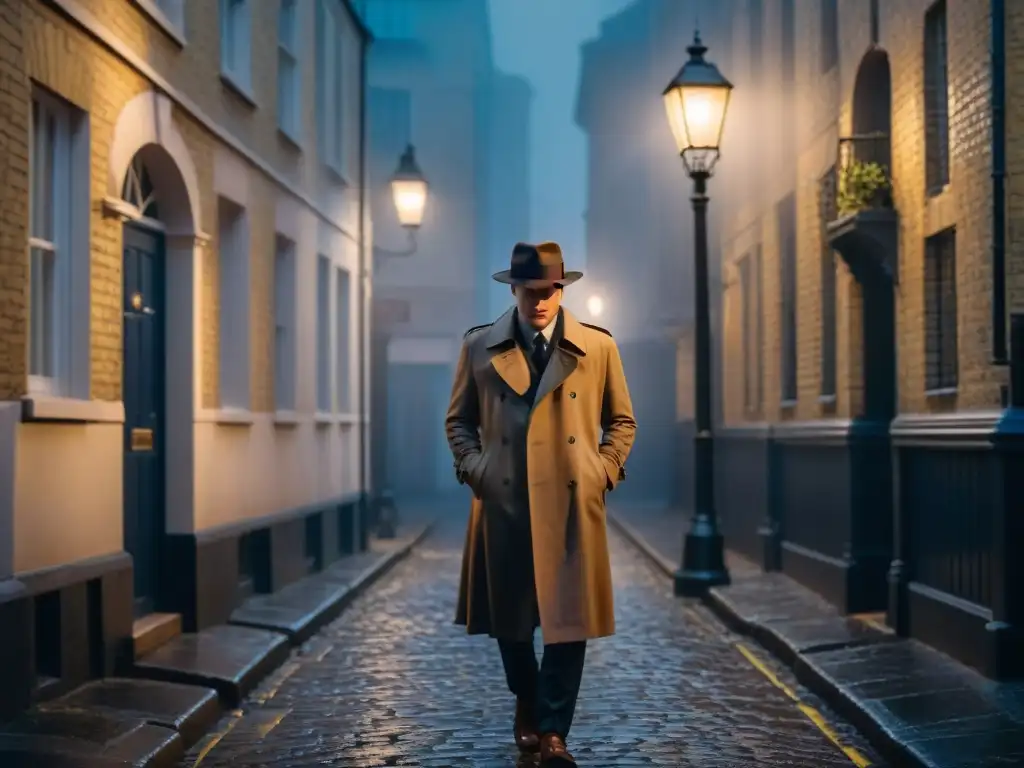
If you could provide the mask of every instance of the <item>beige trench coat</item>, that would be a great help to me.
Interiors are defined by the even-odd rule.
[[[456,622],[467,627],[468,633],[523,640],[530,638],[539,620],[544,644],[578,641],[614,634],[615,620],[606,524],[605,496],[625,475],[623,467],[634,440],[636,426],[618,347],[608,332],[579,322],[563,308],[560,330],[531,407],[529,396],[531,384],[530,366],[516,340],[514,307],[491,325],[468,332],[461,349],[445,425],[458,476],[474,493],[464,549]]]

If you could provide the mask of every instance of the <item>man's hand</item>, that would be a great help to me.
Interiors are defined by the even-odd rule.
[[[603,435],[599,449],[605,468],[608,481],[608,491],[613,490],[618,482],[625,477],[624,465],[635,439],[636,425],[624,370],[616,344],[612,341],[607,347],[608,352],[601,420]]]
[[[467,340],[463,342],[453,381],[450,402],[445,421],[447,439],[453,455],[456,473],[459,482],[467,484],[476,492],[479,478],[475,476],[482,453],[482,447],[479,434],[479,399]]]

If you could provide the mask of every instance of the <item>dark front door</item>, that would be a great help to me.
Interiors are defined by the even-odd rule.
[[[157,595],[162,539],[164,531],[164,460],[162,446],[164,403],[163,262],[164,246],[162,234],[133,225],[125,225],[124,232],[123,303],[124,308],[123,357],[123,398],[125,410],[124,441],[124,528],[125,548],[134,558],[135,615],[143,615],[153,610]]]
[[[457,488],[443,423],[449,400],[453,371],[449,364],[391,364],[388,373],[388,402],[387,418],[388,440],[388,478],[392,491],[399,497],[428,498]]]

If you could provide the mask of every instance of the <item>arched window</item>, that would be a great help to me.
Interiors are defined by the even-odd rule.
[[[127,171],[122,191],[122,199],[136,208],[143,218],[158,220],[159,214],[158,203],[155,190],[145,165],[137,155],[133,159]]]

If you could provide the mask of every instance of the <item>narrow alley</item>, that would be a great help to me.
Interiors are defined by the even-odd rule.
[[[190,752],[185,762],[190,768],[343,766],[349,768],[408,766],[439,768],[533,765],[532,758],[520,758],[511,738],[512,697],[507,691],[496,646],[486,637],[470,637],[451,623],[464,529],[461,518],[446,519],[400,564],[266,680],[239,710],[227,714]],[[583,688],[569,745],[581,766],[657,766],[715,768],[766,766],[814,767],[882,765],[856,731],[828,711],[755,646],[728,631],[702,605],[673,598],[668,584],[630,544],[611,532],[618,625],[616,636],[589,645]]]

